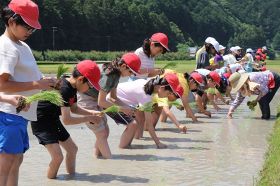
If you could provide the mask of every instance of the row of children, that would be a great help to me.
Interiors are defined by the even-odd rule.
[[[96,136],[94,155],[106,158],[111,158],[111,153],[107,139],[109,135],[109,129],[106,117],[101,111],[113,105],[119,105],[119,112],[112,112],[107,114],[118,124],[122,124],[126,126],[119,143],[119,148],[128,148],[131,144],[134,137],[139,138],[143,137],[144,123],[157,148],[166,148],[166,145],[161,142],[155,131],[155,126],[163,108],[169,109],[167,98],[174,99],[180,98],[185,99],[184,105],[187,111],[192,117],[193,121],[197,121],[184,97],[189,91],[189,87],[195,90],[198,84],[194,77],[182,74],[177,74],[173,72],[168,73],[161,69],[154,68],[154,57],[168,51],[168,37],[162,33],[157,33],[145,40],[143,45],[134,53],[127,53],[109,63],[103,65],[101,70],[96,63],[90,60],[81,61],[75,67],[71,75],[62,77],[59,90],[64,101],[60,107],[46,101],[36,102],[26,106],[21,112],[17,113],[16,108],[21,97],[33,95],[41,90],[49,90],[56,86],[56,78],[45,78],[39,70],[31,50],[24,41],[32,35],[37,29],[41,29],[38,6],[32,0],[12,0],[2,11],[1,16],[6,28],[0,39],[0,90],[1,96],[0,115],[1,119],[0,126],[0,185],[17,185],[18,180],[19,168],[23,160],[23,154],[29,147],[29,142],[27,130],[27,125],[30,120],[32,131],[37,138],[40,144],[44,145],[51,157],[47,173],[47,178],[55,178],[63,159],[62,147],[66,152],[65,160],[67,172],[71,174],[75,172],[75,164],[78,148],[63,125],[72,125],[86,123],[88,127]],[[146,78],[124,83],[119,83],[121,77],[139,75]],[[150,102],[154,105],[154,112],[137,110],[136,108]],[[179,124],[173,113],[169,111],[168,114],[181,131],[186,131],[185,126]],[[184,88],[180,85],[184,81]],[[145,77],[154,77],[149,80]]]
[[[210,117],[211,113],[207,109],[206,104],[209,99],[215,108],[219,109],[215,102],[215,95],[228,105],[230,103],[221,96],[220,92],[227,92],[230,96],[230,89],[240,92],[230,108],[228,115],[230,118],[233,112],[246,96],[255,93],[259,94],[258,100],[262,110],[264,119],[268,119],[270,115],[269,111],[269,103],[280,85],[280,79],[278,75],[267,71],[254,75],[236,72],[242,65],[238,64],[230,64],[221,69],[211,67],[209,63],[210,53],[214,55],[219,54],[219,43],[213,38],[207,38],[204,47],[196,54],[200,60],[195,71],[191,73],[179,73],[172,70],[155,68],[155,57],[168,51],[168,37],[162,33],[155,33],[149,38],[144,40],[143,46],[138,48],[134,53],[127,53],[109,63],[104,64],[101,70],[92,60],[85,60],[78,63],[75,67],[71,75],[62,77],[61,84],[59,89],[64,101],[64,105],[60,107],[45,101],[30,104],[20,113],[16,113],[17,100],[22,96],[29,96],[39,91],[52,89],[55,85],[56,79],[43,77],[37,66],[29,46],[23,42],[33,34],[36,29],[40,29],[38,6],[30,0],[12,0],[6,8],[4,8],[1,15],[6,27],[4,34],[0,38],[0,87],[1,97],[0,114],[1,120],[0,125],[0,185],[17,185],[19,169],[23,159],[23,154],[29,147],[27,124],[30,120],[32,131],[37,138],[40,144],[44,145],[51,157],[47,173],[47,178],[55,178],[64,158],[62,148],[66,151],[65,159],[67,172],[71,174],[75,172],[75,164],[78,147],[72,139],[64,126],[85,123],[96,136],[96,141],[93,155],[111,159],[111,151],[107,140],[109,135],[109,128],[106,117],[102,110],[118,104],[118,112],[106,113],[118,124],[122,124],[126,126],[119,143],[119,148],[129,148],[134,138],[142,139],[144,129],[148,130],[158,149],[168,147],[161,142],[155,131],[155,127],[159,120],[164,121],[168,116],[181,132],[186,132],[187,128],[178,122],[175,116],[170,110],[170,103],[177,99],[181,99],[187,115],[194,122],[198,122],[197,118],[191,108],[189,102],[188,95],[194,93],[199,111]],[[152,102],[153,112],[136,108]],[[119,83],[121,77],[130,77],[130,81]]]
[[[216,84],[218,89],[216,89],[210,92],[220,98],[221,97],[219,92],[226,93],[233,100],[229,92],[237,93],[235,98],[230,107],[228,113],[228,118],[231,118],[234,111],[242,102],[246,96],[257,95],[257,98],[252,101],[254,105],[259,104],[262,114],[261,119],[270,119],[270,109],[269,104],[277,91],[280,83],[279,76],[277,73],[266,70],[265,63],[267,49],[265,46],[260,49],[258,49],[255,55],[253,50],[249,48],[244,56],[241,55],[241,47],[237,46],[229,48],[231,53],[223,56],[225,47],[221,46],[216,39],[212,37],[208,37],[205,41],[204,46],[196,53],[197,70],[201,75],[206,76],[211,73],[216,73]],[[218,109],[214,102],[214,98],[208,95],[210,90],[205,91],[205,87],[201,87],[204,93],[201,97],[207,93],[207,97],[213,104],[216,109]],[[213,56],[213,60],[212,65],[209,57]],[[229,104],[225,100],[221,98],[224,103]]]

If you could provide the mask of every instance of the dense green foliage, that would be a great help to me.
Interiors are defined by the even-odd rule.
[[[27,41],[33,49],[40,50],[53,49],[53,34],[55,37],[55,44],[54,49],[59,50],[66,49],[88,51],[94,50],[101,51],[125,51],[134,50],[142,45],[142,41],[153,33],[160,31],[166,33],[170,39],[170,47],[173,51],[177,50],[177,46],[194,45],[201,45],[207,36],[214,36],[221,44],[230,46],[238,44],[243,47],[249,47],[256,48],[266,44],[270,47],[274,46],[278,49],[279,37],[275,34],[279,33],[279,22],[280,18],[278,15],[280,2],[275,0],[249,0],[247,1],[237,0],[135,0],[34,0],[40,6],[40,22],[42,23],[43,29],[37,32]],[[6,5],[9,0],[0,0],[0,5]],[[3,31],[5,25],[1,24],[0,30]],[[55,30],[53,33],[53,27],[57,27]]]
[[[76,50],[70,50],[56,51],[48,50],[43,52],[39,51],[33,51],[34,56],[37,61],[48,61],[63,62],[67,61],[68,62],[78,61],[86,59],[89,59],[97,61],[110,61],[118,57],[121,57],[125,51],[113,52],[88,51],[83,52]],[[158,56],[156,60],[186,60],[190,59],[188,53],[181,51],[177,51],[179,52],[169,52],[163,55]]]

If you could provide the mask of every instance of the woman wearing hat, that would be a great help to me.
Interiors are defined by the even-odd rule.
[[[42,79],[42,75],[38,68],[37,64],[30,48],[24,41],[29,38],[36,29],[41,29],[41,26],[38,20],[39,16],[39,10],[37,5],[30,0],[11,0],[8,6],[3,9],[1,13],[2,19],[5,25],[5,31],[0,38],[0,95],[11,94],[19,94],[25,96],[30,96],[40,91],[40,89],[50,89],[55,83],[55,79]],[[17,185],[18,182],[19,168],[23,160],[23,154],[29,149],[29,142],[27,130],[28,121],[37,121],[36,113],[37,103],[32,103],[28,111],[17,113],[16,110],[16,106],[6,103],[0,103],[0,140],[0,185]]]
[[[144,78],[151,77],[162,74],[163,73],[162,69],[156,68],[155,67],[155,57],[161,54],[163,54],[169,51],[168,44],[168,36],[163,33],[155,33],[149,39],[145,39],[143,43],[143,46],[139,48],[135,51],[135,54],[139,57],[141,61],[141,65],[139,73],[136,77],[131,77],[132,81],[133,80],[140,78]]]
[[[269,104],[273,98],[278,89],[280,85],[280,76],[277,74],[273,72],[266,71],[266,72],[240,73],[237,72],[232,74],[229,79],[230,83],[232,87],[232,92],[234,93],[238,92],[237,93],[236,97],[229,110],[227,114],[229,118],[232,118],[232,114],[236,109],[243,101],[246,96],[257,95],[259,96],[252,102],[258,102],[262,114],[261,118],[264,119],[270,119],[270,108]]]

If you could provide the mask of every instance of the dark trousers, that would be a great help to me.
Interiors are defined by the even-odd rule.
[[[275,94],[280,86],[280,76],[277,74],[273,72],[273,74],[275,82],[275,86],[272,90],[271,88],[268,93],[260,99],[258,103],[262,113],[262,119],[270,119],[270,108],[269,104],[272,100]]]

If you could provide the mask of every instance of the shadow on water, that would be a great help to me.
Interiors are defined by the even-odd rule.
[[[183,135],[185,134],[178,131],[180,130],[177,128],[163,127],[165,128],[156,128],[156,131],[167,131],[177,133],[181,133]],[[189,129],[188,128],[187,132],[203,132],[201,130]],[[187,125],[186,127],[188,127]]]
[[[149,179],[139,177],[135,177],[123,176],[117,175],[107,174],[91,175],[87,173],[77,173],[73,175],[60,175],[58,176],[58,180],[67,181],[73,181],[71,180],[80,181],[85,181],[95,183],[109,183],[113,181],[118,181],[124,183],[145,183],[149,182]]]
[[[188,142],[203,143],[213,143],[213,141],[209,140],[194,140],[190,138],[182,138],[166,137],[161,137],[160,139],[161,141],[172,142]],[[147,137],[144,139],[142,140],[148,141],[152,141],[152,138]],[[133,149],[133,146],[143,146],[141,145],[133,145],[132,147]],[[146,145],[144,146],[148,146],[150,145]]]
[[[174,157],[164,157],[153,155],[139,154],[133,155],[119,154],[115,154],[114,153],[112,161],[113,160],[122,160],[139,161],[163,161],[161,160],[166,161],[184,161],[184,158]]]

